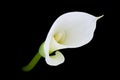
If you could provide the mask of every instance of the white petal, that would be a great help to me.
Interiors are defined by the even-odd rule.
[[[52,66],[56,66],[64,62],[65,59],[61,52],[57,51],[56,51],[55,55],[48,57],[46,57],[46,60],[47,64],[48,64]]]
[[[71,12],[69,13],[64,14],[57,19],[54,23],[52,27],[54,27],[54,33],[60,32],[64,31],[65,33],[65,38],[61,45],[63,45],[67,47],[67,48],[71,48],[83,46],[84,45],[91,41],[91,40],[93,37],[96,26],[96,21],[103,16],[99,17],[96,17],[87,13],[79,12]]]
[[[57,19],[52,26],[49,32],[45,41],[44,48],[45,56],[47,64],[55,66],[60,64],[64,62],[64,57],[60,52],[56,52],[59,53],[54,56],[49,56],[49,53],[51,53],[56,50],[67,48],[73,48],[80,47],[86,44],[92,40],[96,26],[96,21],[102,17],[103,16],[97,17],[96,17],[87,13],[81,12],[72,12],[64,14]]]

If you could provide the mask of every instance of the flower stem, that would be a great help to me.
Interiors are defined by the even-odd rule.
[[[28,65],[25,66],[21,69],[26,72],[27,72],[32,70],[36,65],[40,59],[41,57],[40,53],[38,52],[33,58]]]

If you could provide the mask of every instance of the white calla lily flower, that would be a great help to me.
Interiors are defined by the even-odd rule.
[[[97,20],[101,18],[102,16],[103,18],[103,15],[98,17],[96,17],[87,13],[81,12],[68,12],[70,13],[66,13],[57,18],[55,22],[53,24],[49,32],[48,33],[48,34],[45,41],[41,46],[39,50],[39,54],[43,57],[45,57],[45,61],[46,61],[48,65],[55,66],[56,66],[64,62],[65,59],[61,52],[57,50],[68,48],[75,48],[80,47],[88,43],[92,40],[94,33],[94,32],[96,28],[96,24]],[[50,54],[54,52],[54,50],[55,52],[56,50],[55,55],[50,56]]]
[[[57,19],[52,26],[45,41],[44,46],[45,55],[45,59],[47,63],[48,64],[54,66],[58,65],[64,62],[64,56],[61,54],[62,53],[57,51],[56,54],[57,55],[49,56],[50,54],[48,53],[51,53],[57,50],[67,48],[75,48],[80,47],[86,44],[92,40],[96,26],[96,21],[103,16],[97,17],[93,16],[89,14],[81,12],[71,12],[69,13],[64,14]]]

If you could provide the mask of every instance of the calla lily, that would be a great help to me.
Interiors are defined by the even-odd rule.
[[[62,15],[58,18],[56,20],[53,24],[46,38],[45,42],[43,42],[43,43],[40,47],[38,54],[39,54],[43,57],[44,57],[47,64],[52,66],[56,66],[64,62],[65,60],[64,56],[63,55],[59,50],[61,49],[70,48],[75,48],[80,47],[88,43],[92,40],[94,33],[94,32],[96,28],[96,24],[97,20],[101,18],[102,16],[103,18],[103,15],[98,17],[96,17],[87,13],[81,12],[68,12],[70,13],[66,13]],[[51,52],[52,53],[55,52],[55,55],[50,56]],[[38,59],[34,65],[36,64],[39,59]],[[24,70],[25,70],[29,67],[26,68],[25,66]],[[32,66],[34,67],[33,64]],[[35,62],[34,60],[33,62]]]

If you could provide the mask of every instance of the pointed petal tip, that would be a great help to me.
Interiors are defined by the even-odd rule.
[[[102,16],[96,17],[97,19],[98,20],[104,16],[105,15],[100,15]]]

